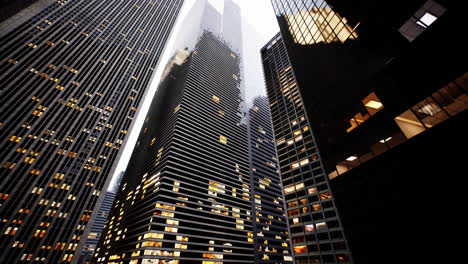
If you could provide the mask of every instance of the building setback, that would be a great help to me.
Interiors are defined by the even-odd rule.
[[[452,243],[436,243],[432,241],[450,241],[458,239],[456,232],[435,232],[432,228],[446,221],[446,216],[438,212],[442,208],[452,213],[450,227],[459,226],[464,191],[455,175],[464,175],[463,155],[458,154],[466,151],[465,137],[468,82],[466,43],[459,40],[458,35],[467,28],[466,3],[452,0],[424,0],[387,2],[364,0],[349,1],[339,0],[288,1],[272,0],[287,52],[310,124],[320,150],[326,176],[331,179],[330,184],[355,263],[415,263],[425,261],[451,263],[459,261],[456,257],[445,252],[459,251]],[[443,190],[451,193],[450,202],[430,190]],[[426,255],[419,252],[431,252]]]
[[[78,263],[90,263],[93,254],[99,241],[101,235],[113,204],[116,194],[113,192],[108,191],[105,195],[100,207],[97,215],[93,222],[91,227],[90,232],[87,237],[85,245],[83,249],[80,253],[80,257]]]
[[[279,173],[275,144],[272,128],[271,116],[268,98],[264,97],[256,97],[253,102],[253,106],[249,112],[249,126],[251,182],[251,190],[253,190],[252,209],[252,213],[255,218],[253,222],[255,257],[255,263],[293,263],[290,240],[288,220],[285,213],[283,192],[281,180]]]
[[[214,25],[226,25],[240,19],[239,10],[225,9],[222,15],[207,3],[196,46],[178,50],[165,70],[165,78],[158,88],[125,175],[105,231],[106,235],[102,237],[95,256],[97,263],[174,264],[254,263],[251,199],[247,126],[242,121],[244,115],[240,110],[242,100],[240,96],[241,79],[240,72],[241,57],[234,49],[239,50],[233,43],[225,42],[221,32],[226,32]],[[234,12],[238,14],[228,16],[226,12]]]
[[[21,263],[25,262],[48,263],[71,262],[78,250],[86,240],[82,238],[88,223],[97,213],[93,208],[102,201],[113,167],[132,123],[183,1],[56,1],[14,29],[8,27],[2,28],[0,43],[0,81],[1,85],[0,114],[0,239],[0,263]]]
[[[315,263],[351,263],[351,257],[330,188],[328,178],[325,173],[311,127],[295,77],[287,54],[286,47],[280,34],[278,34],[261,49],[265,80],[272,116],[273,129],[275,136],[283,187],[288,213],[288,217],[296,264]]]

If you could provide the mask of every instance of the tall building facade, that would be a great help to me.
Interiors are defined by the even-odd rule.
[[[79,255],[74,251],[85,241],[82,237],[89,222],[98,212],[93,208],[102,200],[122,144],[126,142],[126,135],[137,112],[183,1],[134,1],[121,2],[109,1],[55,1],[14,29],[6,27],[2,29],[0,41],[0,80],[1,86],[0,113],[0,206],[0,263],[22,263],[26,262],[47,263],[70,262]]]
[[[328,178],[325,173],[304,104],[289,60],[284,42],[279,33],[261,49],[266,86],[271,109],[273,128],[275,136],[280,169],[287,210],[296,264],[317,263],[351,263],[350,252],[343,232],[341,223],[330,188]]]
[[[240,68],[241,58],[235,43],[227,42],[223,32],[231,34],[223,29],[240,20],[239,8],[232,4],[226,5],[222,15],[207,2],[195,46],[178,50],[165,70],[165,78],[158,89],[126,172],[104,235],[101,239],[95,258],[97,263],[174,264],[254,263],[254,236],[252,226],[251,193],[249,167],[247,126],[242,120],[245,116],[240,110],[242,100],[240,96],[241,79]],[[196,1],[201,5],[203,1]]]
[[[253,193],[252,202],[252,214],[255,218],[253,222],[255,258],[255,263],[293,263],[290,239],[288,220],[286,215],[281,177],[279,173],[275,144],[272,128],[271,116],[269,104],[267,97],[256,97],[253,102],[253,106],[249,111],[249,142],[251,178],[251,189]]]
[[[446,40],[464,28],[464,23],[458,23],[463,5],[454,1],[446,0],[436,1],[432,0],[402,1],[382,5],[366,0],[352,2],[339,0],[295,1],[273,0],[273,4],[290,60],[310,117],[315,123],[314,132],[320,145],[327,174],[334,177],[380,154],[386,149],[390,148],[454,115],[464,108],[438,112],[464,92],[463,83],[466,78],[466,65],[457,56],[464,56],[462,43],[448,44]],[[423,108],[429,104],[436,108],[427,117]],[[388,147],[379,141],[387,142]]]
[[[121,171],[117,176],[113,184],[108,188],[103,200],[100,206],[97,214],[91,225],[90,231],[87,235],[85,244],[80,252],[80,256],[78,260],[78,264],[90,263],[95,251],[100,238],[103,232],[106,221],[107,222],[111,210],[121,181],[125,172]]]
[[[35,3],[38,0],[22,0],[18,1],[6,0],[1,0],[0,3],[0,22],[1,22],[13,16],[25,8]]]
[[[86,242],[84,247],[80,254],[78,263],[90,263],[92,257],[103,231],[105,224],[107,220],[115,198],[116,196],[115,192],[107,191],[101,204],[96,217],[93,222],[91,227],[90,232],[86,238]]]
[[[331,179],[331,186],[355,263],[368,263],[421,262],[417,248],[431,253],[431,261],[457,262],[443,252],[452,249],[448,246],[432,243],[433,240],[447,241],[456,239],[455,235],[428,231],[444,220],[444,216],[432,213],[434,208],[444,208],[444,201],[426,190],[449,189],[455,194],[450,200],[454,218],[458,219],[458,208],[463,206],[458,179],[444,178],[440,175],[463,175],[462,157],[455,153],[465,151],[463,132],[465,131],[467,100],[467,75],[465,44],[455,37],[468,26],[464,18],[467,3],[449,0],[428,0],[380,2],[365,0],[350,1],[336,0],[290,1],[272,0],[290,61],[317,144],[320,149],[326,175]]]

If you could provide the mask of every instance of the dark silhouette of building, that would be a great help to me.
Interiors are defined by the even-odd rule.
[[[300,264],[311,263],[351,263],[349,251],[342,229],[340,219],[337,212],[333,196],[330,190],[329,181],[323,167],[316,142],[311,130],[312,123],[308,117],[287,53],[281,34],[277,34],[274,38],[261,49],[266,86],[271,108],[273,128],[275,136],[284,193],[288,211],[288,218],[296,263]]]
[[[467,25],[464,19],[466,4],[460,1],[442,0],[395,1],[385,2],[363,0],[353,1],[334,0],[300,1],[272,0],[290,61],[319,148],[321,152],[326,173],[332,180],[331,185],[353,255],[356,263],[391,263],[400,262],[413,263],[423,261],[417,251],[431,252],[431,260],[449,261],[451,257],[443,254],[445,246],[431,241],[454,240],[452,235],[429,231],[445,219],[442,215],[432,213],[433,208],[443,207],[443,201],[427,191],[448,188],[455,194],[461,193],[452,180],[440,179],[441,174],[463,174],[459,155],[455,151],[467,149],[460,132],[465,131],[468,83],[465,44],[457,38]],[[460,196],[455,196],[449,208],[459,207]]]
[[[258,97],[254,99],[252,108],[249,111],[249,140],[251,179],[251,190],[253,191],[252,204],[252,215],[256,218],[253,222],[255,258],[255,263],[293,263],[290,240],[288,220],[284,208],[284,200],[282,182],[279,174],[279,170],[273,133],[270,109],[267,97]]]
[[[0,263],[22,263],[26,262],[49,263],[69,262],[77,260],[77,253],[86,240],[86,228],[99,211],[93,208],[101,203],[116,161],[126,140],[126,135],[131,126],[181,6],[183,1],[123,1],[55,1],[15,28],[2,27],[0,42],[0,139]]]

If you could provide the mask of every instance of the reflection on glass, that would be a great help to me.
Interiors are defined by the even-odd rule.
[[[415,114],[410,110],[405,111],[405,112],[398,116],[394,119],[404,134],[408,139],[424,131],[426,129],[425,128],[417,118]]]

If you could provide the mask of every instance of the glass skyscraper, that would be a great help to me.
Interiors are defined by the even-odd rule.
[[[275,136],[283,187],[295,258],[297,264],[316,263],[351,263],[350,252],[343,232],[341,223],[330,188],[328,178],[324,170],[321,159],[304,105],[286,49],[284,42],[279,33],[263,47],[261,51],[266,85],[272,115],[273,129]]]
[[[466,3],[454,0],[375,1],[369,0],[271,0],[281,31],[281,44],[270,42],[265,53],[279,45],[286,47],[270,55],[275,58],[289,57],[290,74],[284,74],[278,64],[267,65],[271,72],[278,72],[277,77],[264,73],[274,88],[276,78],[282,90],[276,93],[287,95],[290,87],[284,88],[293,77],[297,94],[291,89],[292,102],[279,112],[283,114],[304,110],[319,149],[325,177],[330,179],[329,184],[353,258],[356,263],[435,262],[452,263],[460,260],[448,253],[454,251],[451,243],[436,243],[432,241],[450,241],[458,239],[456,233],[436,231],[432,228],[445,221],[445,216],[435,212],[441,207],[453,213],[450,219],[461,219],[464,189],[459,184],[460,178],[455,176],[464,174],[463,155],[457,154],[466,152],[464,140],[466,118],[468,82],[466,43],[457,36],[466,29]],[[428,190],[451,190],[449,201]],[[460,225],[451,222],[450,228]],[[274,120],[276,112],[272,109]],[[271,64],[269,58],[265,64]]]
[[[61,0],[53,2],[16,27],[2,25],[0,44],[0,150],[0,263],[21,263],[25,262],[48,263],[70,262],[79,255],[75,252],[85,240],[83,235],[89,222],[98,212],[94,209],[102,200],[117,159],[149,83],[182,4],[182,0],[170,1],[74,1]]]
[[[255,263],[293,263],[291,248],[288,220],[285,212],[283,191],[273,134],[270,109],[267,97],[260,96],[253,99],[253,105],[249,111],[249,140],[251,180],[251,189],[253,193],[252,202],[252,207],[254,218],[253,224],[254,236]]]
[[[199,28],[193,27],[195,19],[191,17],[188,24],[196,31],[195,41],[188,39],[175,54],[165,70],[164,79],[158,88],[118,194],[117,199],[95,257],[98,263],[173,264],[256,263],[254,257],[254,236],[252,206],[252,193],[249,168],[248,136],[245,115],[241,110],[243,101],[241,97],[241,31],[232,32],[226,29],[240,24],[240,9],[233,3],[227,0],[221,13],[206,1],[197,1],[192,9],[203,11],[198,22]],[[282,217],[280,210],[273,222]],[[270,248],[277,250],[278,245],[273,244]],[[282,202],[276,194],[279,207]],[[288,237],[284,232],[281,241]],[[193,46],[184,44],[194,42]]]
[[[105,224],[107,220],[115,198],[116,194],[113,192],[108,191],[105,195],[103,201],[100,206],[98,213],[91,226],[90,232],[86,238],[86,242],[84,247],[80,254],[78,263],[90,263],[92,257],[98,243],[103,230]]]

